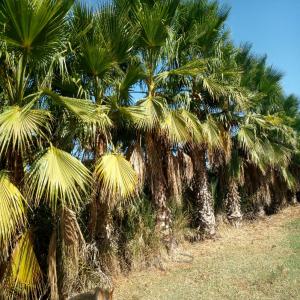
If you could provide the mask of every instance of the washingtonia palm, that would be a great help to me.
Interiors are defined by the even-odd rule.
[[[1,203],[6,203],[2,210],[1,223],[1,275],[6,297],[36,297],[42,290],[42,271],[39,265],[34,248],[34,231],[29,221],[33,209],[42,201],[48,201],[55,221],[58,209],[63,210],[68,207],[72,209],[78,209],[82,195],[86,193],[90,180],[89,172],[83,164],[66,152],[58,149],[51,144],[51,137],[52,125],[55,121],[48,104],[49,99],[44,96],[45,89],[51,89],[51,77],[56,64],[56,60],[64,50],[67,39],[66,31],[67,17],[72,1],[55,2],[51,1],[8,1],[1,1],[1,37],[3,41],[1,89],[3,89],[2,110],[0,117],[1,137],[1,168],[6,170],[1,173],[1,181],[5,192],[2,196]],[[75,109],[65,101],[60,101],[62,107],[76,113]],[[11,223],[11,217],[15,222]]]
[[[215,233],[215,223],[213,201],[207,171],[207,166],[208,158],[215,152],[220,153],[224,153],[227,158],[230,151],[230,132],[228,131],[229,125],[226,118],[219,117],[224,116],[231,106],[236,106],[241,110],[245,104],[247,99],[247,91],[240,86],[240,82],[241,72],[234,59],[235,52],[227,38],[226,31],[223,30],[223,26],[228,14],[228,10],[220,10],[216,4],[200,1],[189,1],[186,6],[182,6],[179,16],[178,30],[185,37],[180,44],[179,61],[181,64],[188,61],[191,57],[202,60],[202,68],[192,77],[187,86],[190,95],[189,97],[190,109],[197,117],[201,125],[202,138],[199,143],[194,143],[190,149],[189,153],[192,159],[194,168],[194,176],[192,188],[194,193],[196,209],[195,216],[197,230],[199,235],[213,236]]]
[[[194,201],[193,222],[196,226],[198,237],[215,235],[215,214],[208,170],[226,169],[227,181],[220,179],[227,188],[223,188],[228,220],[237,225],[242,218],[240,189],[244,189],[255,203],[256,209],[263,209],[267,201],[262,195],[267,191],[276,202],[276,183],[281,185],[285,195],[296,189],[294,176],[299,172],[296,159],[291,166],[291,157],[297,157],[296,148],[299,118],[294,97],[284,99],[280,83],[281,74],[266,65],[266,60],[253,57],[247,47],[238,52],[232,45],[223,27],[228,14],[228,9],[221,9],[216,2],[171,0],[141,1],[116,0],[93,11],[77,3],[70,12],[74,1],[30,0],[3,0],[0,4],[1,45],[0,88],[0,224],[0,282],[5,292],[4,297],[36,298],[44,293],[47,280],[51,300],[68,297],[79,274],[81,251],[86,244],[85,236],[101,250],[112,250],[114,225],[112,215],[114,208],[140,193],[150,193],[156,216],[156,228],[168,248],[173,246],[171,201],[185,196],[182,184],[185,179],[193,193]],[[80,231],[79,218],[87,203],[90,218],[85,235]],[[143,93],[144,97],[136,102],[132,92]],[[47,227],[49,233],[38,234]],[[188,171],[183,169],[190,162]]]
[[[172,236],[170,208],[170,199],[177,195],[169,195],[172,181],[167,175],[167,171],[171,165],[173,155],[171,151],[173,145],[181,145],[201,138],[200,125],[196,117],[189,112],[187,103],[181,101],[181,96],[169,90],[168,86],[172,77],[184,79],[197,73],[203,68],[203,60],[196,60],[179,67],[169,64],[169,53],[176,44],[172,31],[176,18],[175,14],[179,1],[168,1],[162,2],[158,1],[152,4],[146,3],[136,4],[129,13],[132,17],[134,27],[138,28],[139,36],[137,42],[137,54],[143,71],[142,84],[145,91],[146,97],[138,102],[138,107],[144,116],[137,124],[140,130],[145,132],[145,148],[147,160],[149,183],[152,198],[156,211],[156,222],[158,230],[161,234],[163,239],[168,247],[172,246]]]

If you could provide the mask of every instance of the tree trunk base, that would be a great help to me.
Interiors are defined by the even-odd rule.
[[[256,215],[258,218],[263,218],[267,215],[266,214],[265,210],[263,206],[260,206],[257,208]]]

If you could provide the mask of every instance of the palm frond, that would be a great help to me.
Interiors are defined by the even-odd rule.
[[[0,247],[5,253],[4,249],[12,242],[13,235],[25,225],[26,219],[25,212],[26,214],[26,203],[21,193],[15,185],[11,182],[7,173],[3,171],[0,171]]]
[[[137,125],[138,128],[149,130],[157,125],[159,121],[164,115],[166,111],[166,100],[160,97],[149,97],[147,98],[142,100],[138,103],[138,107],[141,108],[144,118],[138,120]]]
[[[218,129],[218,125],[213,118],[209,116],[205,122],[201,123],[200,130],[203,137],[203,141],[206,143],[209,148],[221,148],[222,146],[222,142],[219,127]]]
[[[47,111],[39,109],[33,109],[34,101],[33,101],[23,107],[15,106],[11,107],[7,107],[5,111],[0,114],[0,145],[1,143],[0,152],[1,154],[6,152],[10,145],[14,151],[24,153],[35,141],[39,142],[41,138],[47,139],[47,135],[50,131],[50,126],[49,122],[51,119],[51,114]]]
[[[191,61],[180,67],[172,70],[159,73],[156,77],[156,82],[159,82],[166,79],[167,78],[172,75],[179,76],[196,76],[205,72],[207,68],[208,60],[204,59],[201,59],[197,60]]]
[[[202,138],[200,127],[201,126],[196,117],[191,113],[183,109],[177,110],[170,110],[165,113],[163,120],[161,120],[160,125],[162,132],[171,142],[180,143],[195,142],[199,142]]]
[[[104,106],[105,105],[99,106],[88,100],[84,99],[72,98],[68,97],[64,97],[46,89],[42,92],[50,97],[58,104],[64,106],[67,110],[71,111],[74,115],[80,119],[85,123],[92,125],[96,125],[100,126],[104,130],[112,126],[112,123],[108,115],[109,108]]]
[[[42,272],[34,251],[33,243],[30,231],[26,231],[21,237],[14,248],[11,257],[10,266],[6,275],[5,281],[5,285],[7,289],[7,294],[11,297],[15,297],[21,299],[27,299],[38,298],[41,293],[43,285],[42,276]]]
[[[113,200],[119,197],[123,198],[127,198],[131,196],[135,193],[138,182],[138,177],[131,164],[125,158],[121,153],[107,153],[98,161],[95,170],[95,172],[101,185],[103,193],[109,196],[110,200]]]
[[[1,38],[6,42],[8,46],[28,57],[33,61],[41,64],[51,60],[57,51],[61,50],[66,40],[66,16],[74,1],[72,0],[61,1],[43,0],[37,0],[33,1],[29,0],[18,1],[14,0],[2,0],[0,6],[0,24],[3,29],[1,33]]]
[[[88,190],[88,186],[91,181],[91,177],[87,168],[77,159],[66,152],[51,146],[47,150],[34,164],[26,180],[26,184],[28,187],[27,195],[37,203],[42,199],[48,202],[53,211],[56,211],[58,205],[64,207],[68,207],[72,209],[78,210]]]
[[[168,36],[168,26],[170,26],[176,11],[179,1],[177,0],[168,0],[164,1],[156,1],[153,5],[149,5],[144,3],[140,6],[135,7],[134,14],[137,23],[139,27],[140,33],[140,44],[146,47],[153,49],[161,47],[165,43]]]

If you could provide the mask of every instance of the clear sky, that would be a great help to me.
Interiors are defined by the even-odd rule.
[[[228,22],[228,24],[231,29],[232,37],[236,44],[240,44],[240,42],[248,42],[252,43],[254,51],[258,54],[267,54],[269,63],[284,73],[283,85],[286,93],[294,93],[300,96],[300,0],[221,0],[220,2],[231,6],[231,13]]]
[[[242,42],[250,42],[253,46],[253,50],[258,54],[267,54],[268,58],[268,63],[272,65],[284,73],[283,85],[287,94],[294,93],[300,96],[300,4],[300,0],[218,0],[222,3],[231,7],[231,11],[229,19],[227,23],[231,31],[233,39],[238,46]],[[92,4],[102,2],[95,0],[85,0]]]

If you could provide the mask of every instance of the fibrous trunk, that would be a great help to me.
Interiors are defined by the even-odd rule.
[[[238,185],[235,180],[230,180],[228,185],[228,189],[225,201],[227,218],[230,223],[234,226],[237,227],[239,226],[242,219],[241,206],[240,202],[241,200],[238,188]]]
[[[167,162],[167,168],[168,174],[167,178],[168,182],[168,194],[170,199],[175,201],[177,205],[181,205],[182,187],[182,180],[181,167],[179,159],[179,152],[177,156],[173,155],[171,151],[169,151],[167,157],[168,161]]]
[[[80,228],[77,220],[76,213],[68,208],[64,208],[62,211],[60,224],[61,236],[61,247],[62,245],[61,253],[62,263],[61,261],[62,276],[63,282],[59,285],[61,289],[59,294],[66,298],[67,298],[76,286],[76,280],[78,279],[79,269],[79,261],[81,249],[83,249],[85,242]]]
[[[163,242],[166,244],[167,248],[172,247],[173,242],[172,238],[171,221],[171,213],[167,201],[167,182],[164,168],[165,162],[166,148],[161,139],[157,137],[153,134],[148,134],[146,141],[148,160],[148,168],[149,172],[150,186],[152,198],[156,211],[156,226],[158,230],[161,235]]]
[[[57,239],[56,228],[54,228],[50,241],[49,247],[48,258],[48,280],[50,287],[50,299],[53,300],[58,300],[59,298],[58,293],[58,289],[57,268]]]
[[[196,213],[195,220],[199,237],[213,237],[215,234],[215,220],[212,194],[209,185],[207,172],[206,167],[205,150],[197,146],[196,146],[191,149],[191,155],[193,163],[194,174],[192,186],[195,198],[196,209]]]
[[[265,208],[271,204],[271,195],[269,185],[266,183],[262,183],[264,184],[261,184],[252,196],[251,198],[255,208],[255,212],[256,216],[260,217],[264,217],[266,214]]]
[[[141,146],[140,143],[136,143],[131,147],[130,151],[128,151],[127,157],[136,173],[138,177],[138,184],[136,188],[136,192],[138,193],[143,189],[145,180],[145,161],[143,151]]]

